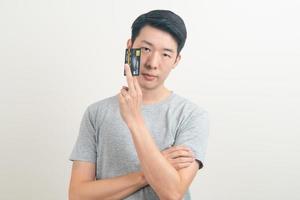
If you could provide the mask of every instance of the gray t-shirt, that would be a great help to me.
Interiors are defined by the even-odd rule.
[[[131,172],[141,171],[138,157],[128,128],[120,115],[118,97],[113,96],[97,102],[90,105],[85,112],[82,120],[78,137],[75,145],[70,157],[72,161],[76,160],[92,162],[96,164],[96,179],[105,179],[128,174]],[[208,116],[206,111],[200,108],[195,104],[176,94],[172,93],[168,98],[156,104],[146,105],[142,105],[142,113],[146,124],[151,134],[159,149],[163,150],[171,146],[184,145],[192,149],[200,166],[203,165],[208,136]],[[150,186],[146,186],[126,198],[126,200],[152,200],[159,199],[152,188]],[[189,190],[184,197],[185,200],[191,200]]]

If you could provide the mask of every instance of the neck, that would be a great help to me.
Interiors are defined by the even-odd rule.
[[[171,91],[164,87],[160,87],[162,88],[153,89],[155,90],[150,90],[142,89],[143,97],[143,103],[144,105],[157,103],[167,98],[171,93]]]

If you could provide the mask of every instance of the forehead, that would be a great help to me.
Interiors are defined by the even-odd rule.
[[[142,41],[147,41],[152,44],[154,48],[163,49],[173,49],[176,53],[177,47],[177,43],[175,39],[173,38],[171,34],[165,31],[163,31],[157,28],[147,25],[141,29],[139,34],[133,43],[141,45],[140,44],[144,42]]]

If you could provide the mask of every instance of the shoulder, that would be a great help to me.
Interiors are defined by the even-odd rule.
[[[95,119],[96,119],[102,116],[106,113],[113,110],[114,109],[118,108],[118,99],[117,95],[113,95],[115,96],[112,96],[99,100],[88,105],[85,111],[85,114],[89,116],[90,118]]]
[[[208,114],[207,110],[200,106],[195,102],[179,95],[178,94],[174,94],[173,103],[172,101],[173,106],[183,114],[186,115],[206,115]]]
[[[113,95],[115,96],[112,96],[99,100],[88,105],[88,109],[91,110],[95,110],[99,108],[100,107],[104,107],[115,104],[116,102],[117,104],[118,98],[117,100],[117,95]]]
[[[118,104],[118,99],[117,95],[113,95],[115,96],[112,96],[99,100],[88,105],[87,110],[90,112],[94,113],[99,111],[99,109],[110,108],[108,107],[113,107]]]

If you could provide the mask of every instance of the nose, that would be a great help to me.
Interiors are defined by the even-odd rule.
[[[146,68],[149,69],[157,69],[158,65],[159,67],[160,58],[158,53],[156,52],[152,52],[154,53],[150,53],[152,54],[148,56],[146,63]]]

